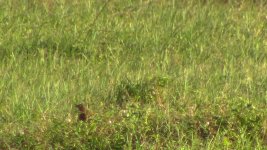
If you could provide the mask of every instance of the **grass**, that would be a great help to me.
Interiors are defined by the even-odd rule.
[[[0,104],[0,149],[187,149],[267,149],[267,34],[267,6],[265,1],[233,1],[213,0],[209,1],[195,0],[128,1],[112,0],[108,1],[62,0],[22,1],[10,0],[0,2]],[[87,122],[77,120],[79,112],[74,106],[81,104],[93,113],[89,117]]]

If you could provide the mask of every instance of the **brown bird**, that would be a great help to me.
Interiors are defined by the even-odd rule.
[[[83,104],[77,104],[76,107],[79,111],[78,120],[81,121],[88,121],[90,118],[92,114]]]

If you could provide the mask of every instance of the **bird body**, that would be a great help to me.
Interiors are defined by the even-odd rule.
[[[92,114],[83,104],[77,104],[76,107],[79,111],[78,120],[81,121],[89,121],[90,118]]]

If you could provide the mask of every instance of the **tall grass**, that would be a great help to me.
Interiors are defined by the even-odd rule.
[[[0,104],[0,149],[9,149],[13,148],[26,149],[163,149],[194,149],[198,148],[209,149],[265,149],[267,141],[267,60],[267,15],[265,1],[183,1],[152,0],[126,1],[115,0],[105,1],[65,0],[21,1],[11,0],[9,1],[0,1]],[[84,104],[92,113],[86,122],[79,121],[77,117],[79,113],[75,108],[75,104]]]

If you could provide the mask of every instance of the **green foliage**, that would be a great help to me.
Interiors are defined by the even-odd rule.
[[[240,0],[236,1],[212,0],[157,0],[149,1],[141,0],[130,1],[112,0],[108,1],[100,0],[96,1],[76,0],[13,0],[5,1],[0,2],[0,149],[200,149],[266,149],[267,139],[267,50],[266,2],[259,0]],[[88,115],[88,122],[78,121],[78,112],[74,106],[80,103],[85,104],[92,114]]]

